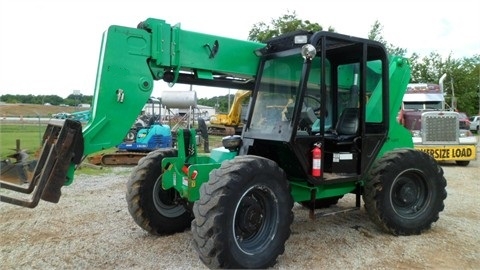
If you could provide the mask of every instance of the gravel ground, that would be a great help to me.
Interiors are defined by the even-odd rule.
[[[136,225],[128,212],[125,198],[126,184],[130,168],[115,168],[109,173],[100,170],[97,176],[86,175],[79,171],[73,185],[62,188],[63,194],[58,205],[42,201],[34,210],[0,203],[0,269],[206,269],[199,259],[192,245],[191,231],[164,237],[150,236]],[[480,198],[480,161],[476,160],[466,167],[447,164],[442,165],[448,182],[446,206],[439,219],[428,232],[418,236],[398,237],[383,233],[369,220],[363,207],[359,210],[321,217],[311,220],[306,210],[298,205],[294,208],[295,219],[292,226],[293,233],[287,242],[285,253],[279,257],[274,269],[476,269],[480,268]],[[335,208],[339,209],[354,206],[354,196],[343,197]]]

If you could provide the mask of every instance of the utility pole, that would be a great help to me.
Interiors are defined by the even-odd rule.
[[[229,87],[228,92],[228,108],[227,112],[230,112],[230,105],[231,107],[230,103],[231,105],[230,100],[230,90],[231,90]]]

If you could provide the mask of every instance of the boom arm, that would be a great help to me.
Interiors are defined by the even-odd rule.
[[[153,80],[163,80],[171,84],[178,83],[245,89],[252,90],[259,59],[254,52],[265,44],[227,38],[181,30],[179,24],[172,27],[163,20],[153,19],[148,19],[136,29],[117,26],[111,26],[104,34],[98,68],[92,111],[92,118],[84,130],[84,156],[114,146],[120,142],[150,96],[153,89]]]

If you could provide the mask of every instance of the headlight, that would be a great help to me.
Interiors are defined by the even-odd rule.
[[[308,38],[307,35],[298,35],[294,37],[294,44],[306,44],[308,42]]]
[[[302,46],[301,53],[304,59],[308,59],[310,60],[314,58],[316,54],[316,49],[313,45],[309,44],[307,44]]]

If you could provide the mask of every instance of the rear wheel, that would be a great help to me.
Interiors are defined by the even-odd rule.
[[[411,149],[403,149],[386,153],[381,159],[377,160],[367,179],[363,198],[367,212],[372,221],[386,231],[395,235],[408,235],[419,234],[430,228],[432,223],[437,221],[440,213],[444,208],[444,201],[447,195],[446,188],[446,181],[443,175],[443,170],[432,157],[425,153]]]
[[[191,213],[181,202],[178,192],[174,189],[164,190],[162,187],[162,173],[161,162],[164,157],[173,157],[178,155],[176,149],[162,150],[151,151],[148,155],[142,158],[134,169],[127,184],[127,191],[126,198],[128,205],[128,209],[135,222],[142,228],[152,234],[159,235],[172,234],[177,232],[181,232],[190,227],[191,221],[193,218]]]
[[[221,167],[211,173],[209,181],[201,186],[200,193],[200,199],[194,203],[193,211],[195,215],[192,225],[192,231],[194,238],[194,244],[201,260],[210,268],[267,268],[275,264],[277,257],[284,252],[285,243],[291,234],[290,227],[293,220],[293,200],[290,193],[290,188],[284,172],[271,160],[255,156],[239,156],[234,159],[223,163]]]

